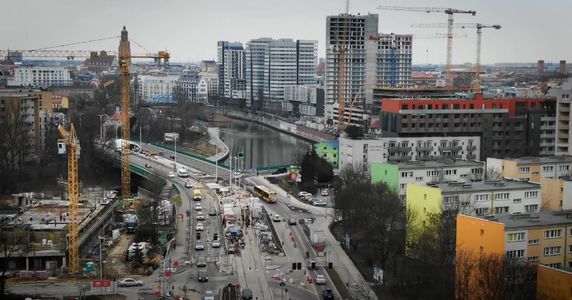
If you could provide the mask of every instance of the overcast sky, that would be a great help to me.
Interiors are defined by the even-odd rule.
[[[160,1],[136,0],[102,0],[96,1],[74,0],[16,0],[1,3],[2,16],[0,20],[0,49],[30,49],[119,35],[122,26],[126,25],[131,39],[140,44],[150,51],[168,49],[175,61],[185,62],[206,59],[216,59],[216,41],[223,40],[246,42],[250,39],[264,37],[319,40],[319,57],[325,57],[325,38],[326,16],[337,14],[344,9],[345,0],[164,0]],[[379,31],[385,33],[412,33],[426,36],[446,29],[433,29],[411,28],[413,23],[446,23],[446,15],[437,13],[432,14],[394,11],[380,11],[375,8],[379,5],[450,7],[477,10],[477,16],[457,15],[455,22],[498,24],[504,26],[500,31],[486,30],[483,34],[482,63],[509,62],[534,62],[539,59],[556,62],[562,58],[572,62],[572,31],[569,19],[572,4],[572,0],[436,0],[432,1],[410,0],[353,0],[350,4],[350,13],[379,13]],[[446,58],[446,39],[416,39],[413,45],[413,63],[444,63]],[[469,29],[466,37],[454,40],[453,63],[474,62],[476,53],[475,29]],[[117,40],[99,42],[74,49],[98,50],[102,49],[117,50]],[[132,42],[132,52],[146,52]]]

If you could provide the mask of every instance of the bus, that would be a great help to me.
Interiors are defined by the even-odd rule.
[[[256,185],[255,187],[254,185],[254,191],[257,197],[268,203],[276,203],[276,193],[268,188],[264,186],[260,185]]]

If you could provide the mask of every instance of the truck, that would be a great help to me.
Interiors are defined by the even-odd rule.
[[[136,231],[138,224],[137,216],[134,214],[130,214],[126,216],[126,229],[128,233],[133,233]]]
[[[194,189],[193,192],[193,200],[196,201],[201,201],[202,199],[202,197],[200,189]]]
[[[190,176],[189,172],[185,169],[184,168],[180,168],[178,169],[177,170],[177,175],[182,178],[185,178]]]

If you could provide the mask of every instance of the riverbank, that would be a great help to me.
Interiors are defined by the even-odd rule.
[[[331,141],[338,138],[334,136],[302,125],[296,125],[276,116],[258,111],[255,115],[249,112],[234,111],[222,110],[218,109],[215,113],[232,119],[236,119],[246,121],[251,121],[278,131],[284,133],[294,136],[310,143],[315,143]]]

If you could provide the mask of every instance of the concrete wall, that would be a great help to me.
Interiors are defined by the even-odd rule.
[[[560,179],[554,179],[541,177],[540,181],[541,187],[541,211],[558,211],[562,209],[563,193],[564,181]]]
[[[476,255],[481,253],[488,254],[500,254],[504,255],[505,251],[504,234],[504,224],[479,218],[463,215],[457,215],[456,234],[456,248],[472,252]]]
[[[554,269],[546,266],[538,265],[537,282],[537,299],[549,300],[566,299],[572,299],[572,272],[567,272],[562,270]]]

